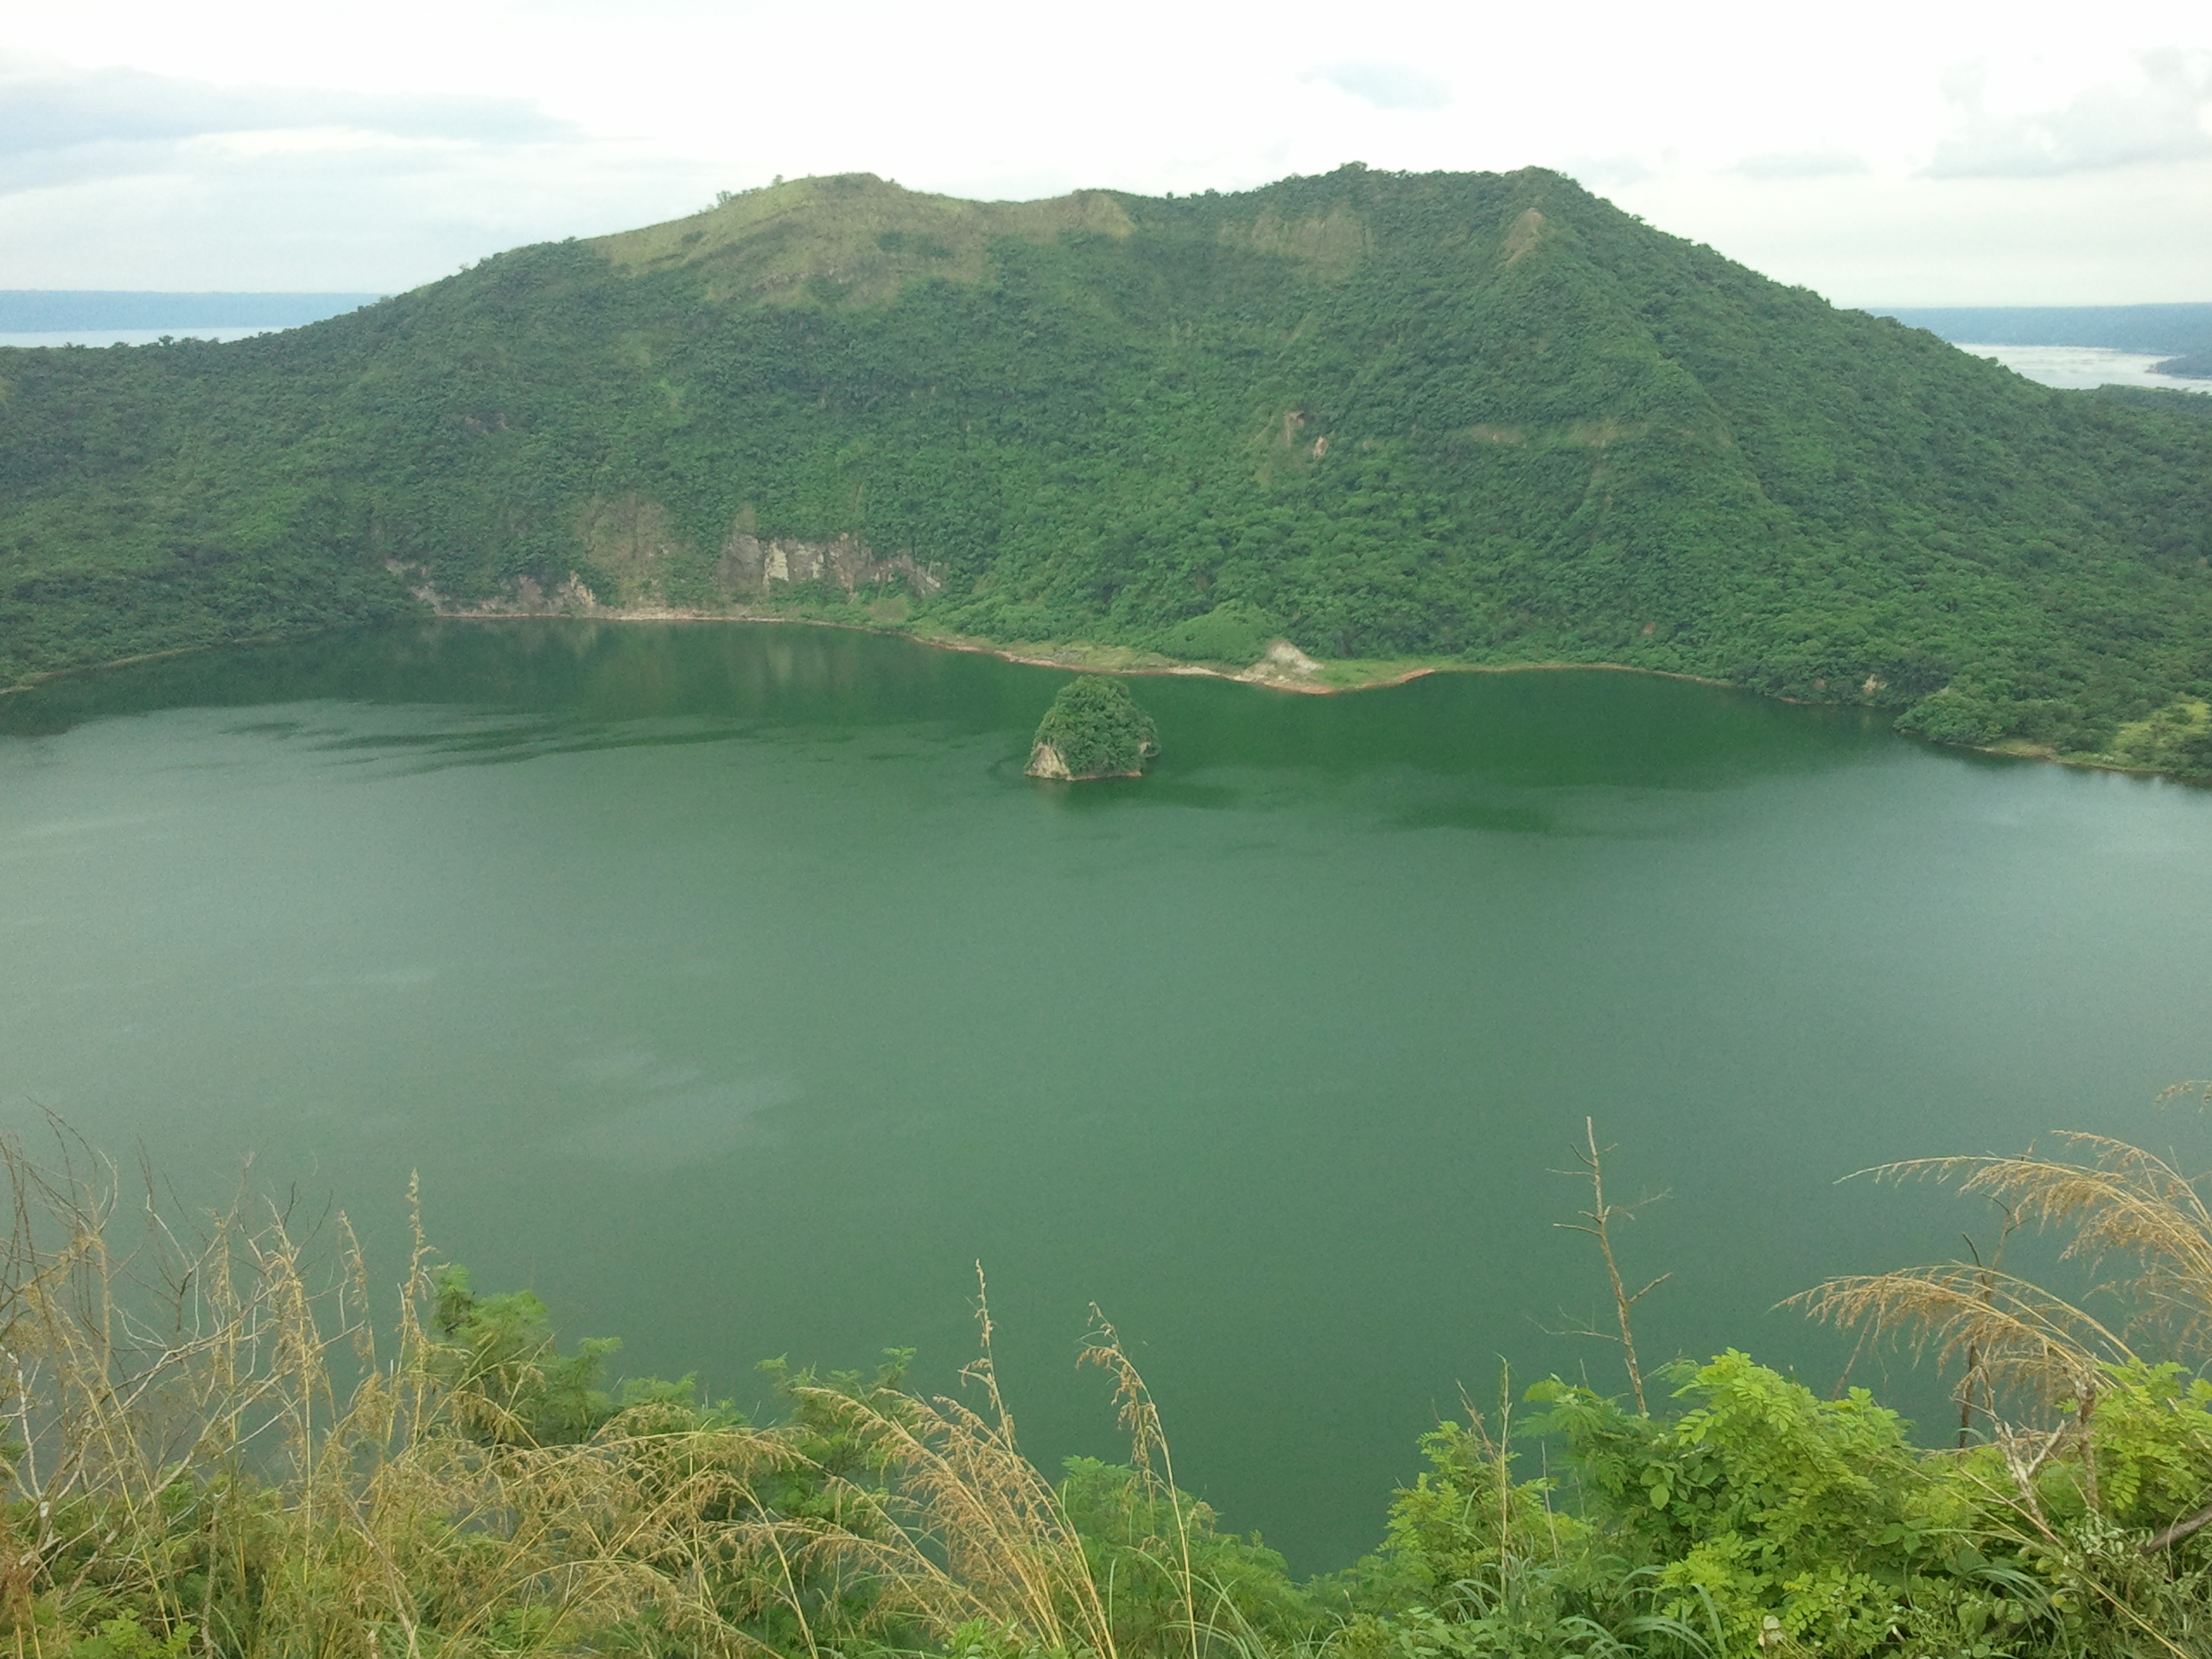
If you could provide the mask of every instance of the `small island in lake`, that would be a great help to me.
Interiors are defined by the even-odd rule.
[[[1071,680],[1061,689],[1037,730],[1027,772],[1031,777],[1066,781],[1141,776],[1146,764],[1159,754],[1156,727],[1121,680],[1100,675],[1084,675]]]

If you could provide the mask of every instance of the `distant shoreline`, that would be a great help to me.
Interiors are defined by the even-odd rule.
[[[1373,675],[1357,674],[1357,664],[1334,665],[1355,669],[1353,677],[1324,680],[1329,666],[1278,640],[1257,665],[1234,671],[1107,646],[1001,645],[966,636],[928,633],[855,621],[776,613],[711,612],[671,607],[601,607],[587,613],[505,609],[431,610],[415,620],[490,624],[550,620],[617,623],[767,624],[810,626],[906,639],[933,648],[984,655],[1025,665],[1132,677],[1207,677],[1304,695],[1324,696],[1382,690],[1437,674],[1511,674],[1527,672],[1600,671],[1649,676],[1743,693],[1791,706],[1817,708],[1865,707],[1795,698],[1703,676],[1618,663],[1557,660],[1503,664],[1478,664],[1453,661],[1377,662]],[[2013,740],[1990,746],[1947,743],[1898,732],[1900,737],[1935,747],[2011,760],[2146,778],[2171,778],[2160,769],[2060,752]],[[276,643],[307,636],[276,633],[146,653],[48,671],[0,690],[0,697],[30,690],[63,678],[215,650]]]
[[[498,622],[559,620],[580,621],[798,624],[905,639],[926,646],[989,656],[1020,664],[1090,672],[1160,677],[1209,677],[1308,695],[1330,695],[1385,689],[1434,674],[1597,671],[1647,675],[1727,690],[1748,691],[1751,689],[1708,677],[1612,662],[1555,660],[1480,664],[1453,660],[1378,660],[1370,674],[1360,659],[1331,664],[1311,659],[1284,641],[1274,642],[1259,663],[1237,671],[1117,647],[1073,642],[1062,645],[1025,642],[1005,645],[958,634],[935,634],[859,621],[787,613],[706,611],[667,607],[604,607],[587,612],[470,609],[435,611],[439,620]],[[1804,706],[1850,706],[1820,704],[1753,691],[1755,695]]]

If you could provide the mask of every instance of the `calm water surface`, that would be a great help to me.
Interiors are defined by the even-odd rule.
[[[2212,379],[2156,373],[2156,366],[2175,353],[2143,353],[2085,346],[1996,345],[1959,343],[1958,349],[1993,360],[2030,380],[2061,389],[2092,389],[2107,385],[2162,388],[2212,395]]]
[[[1356,696],[1307,698],[1201,679],[1138,682],[1167,751],[1150,779],[1069,790],[1022,779],[1026,742],[1060,674],[828,629],[542,625],[433,627],[149,664],[0,701],[0,1109],[19,1127],[44,1108],[210,1198],[247,1153],[269,1179],[336,1195],[390,1255],[416,1168],[433,1236],[486,1287],[533,1286],[576,1334],[621,1334],[626,1369],[700,1374],[712,1393],[757,1402],[763,1357],[858,1366],[895,1344],[938,1384],[969,1351],[975,1263],[988,1271],[1003,1373],[1035,1455],[1115,1451],[1103,1382],[1071,1367],[1092,1300],[1139,1345],[1190,1485],[1313,1568],[1369,1547],[1421,1427],[1468,1389],[1555,1370],[1620,1386],[1606,1346],[1562,1334],[1601,1308],[1565,1167],[1586,1114],[1615,1142],[1618,1197],[1670,1190],[1626,1238],[1629,1272],[1675,1275],[1648,1301],[1643,1345],[1665,1355],[1744,1345],[1827,1391],[1849,1351],[1772,1303],[1827,1274],[1947,1254],[1983,1219],[1959,1200],[1836,1179],[1896,1156],[2014,1147],[2062,1125],[2171,1141],[2194,1127],[2148,1104],[2162,1084],[2212,1070],[2212,794],[1920,748],[1862,713],[1792,709],[1700,686],[1603,672],[1442,677]],[[1937,1419],[1934,1385],[1863,1357],[1853,1375]]]

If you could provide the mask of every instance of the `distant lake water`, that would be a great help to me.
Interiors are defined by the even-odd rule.
[[[2154,365],[2172,354],[2134,353],[2096,347],[1960,344],[1957,348],[1996,361],[2030,379],[2060,389],[2091,389],[2107,385],[2167,388],[2202,393],[2212,392],[2212,381],[2153,373]],[[164,336],[228,341],[278,331],[289,324],[162,328],[75,328],[35,332],[0,332],[0,347],[141,346],[153,344]]]
[[[22,332],[0,332],[0,347],[53,347],[73,346],[100,348],[118,345],[138,346],[155,344],[164,338],[231,341],[280,331],[279,325],[235,326],[202,326],[165,328],[82,328]]]
[[[2085,346],[1998,345],[1960,343],[1957,349],[1995,361],[2029,379],[2056,388],[2089,389],[2111,385],[2212,393],[2212,379],[2177,377],[2153,372],[2155,365],[2174,354],[2147,354]]]
[[[1988,1218],[1953,1197],[1837,1179],[1884,1159],[2018,1147],[2062,1125],[2202,1145],[2195,1121],[2150,1105],[2160,1086],[2212,1067],[2212,792],[1919,747],[1866,711],[1797,709],[1702,685],[1605,671],[1442,676],[1359,695],[1311,698],[1202,678],[1138,680],[1166,753],[1145,780],[1070,788],[1024,779],[1027,740],[1063,674],[827,628],[543,624],[429,626],[142,664],[0,699],[0,1108],[20,1132],[48,1109],[128,1161],[136,1150],[205,1203],[250,1153],[265,1180],[343,1203],[395,1280],[407,1173],[419,1169],[431,1235],[486,1287],[534,1287],[575,1334],[620,1334],[628,1370],[700,1373],[710,1392],[757,1403],[765,1357],[853,1367],[906,1344],[935,1387],[970,1352],[975,1263],[988,1273],[1002,1372],[1033,1454],[1116,1453],[1104,1382],[1072,1366],[1091,1300],[1137,1345],[1190,1485],[1311,1569],[1341,1565],[1378,1539],[1384,1502],[1433,1415],[1554,1370],[1622,1387],[1614,1351],[1566,1332],[1605,1308],[1587,1241],[1560,1229],[1587,1195],[1559,1171],[1594,1115],[1619,1199],[1669,1190],[1624,1236],[1628,1273],[1675,1274],[1644,1304],[1646,1359],[1742,1345],[1827,1392],[1850,1348],[1773,1304],[1827,1274],[1949,1255]],[[1875,1354],[1852,1372],[1942,1432],[1941,1391]]]

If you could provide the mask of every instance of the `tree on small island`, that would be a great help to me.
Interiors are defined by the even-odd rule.
[[[1159,753],[1156,727],[1121,680],[1100,675],[1084,675],[1071,680],[1059,691],[1037,731],[1027,773],[1031,777],[1070,781],[1141,775],[1145,764]]]

